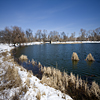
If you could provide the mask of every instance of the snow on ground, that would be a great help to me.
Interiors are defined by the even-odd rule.
[[[9,51],[15,47],[10,47],[10,45],[6,44],[2,44],[1,42],[0,47],[0,53],[7,51]]]
[[[6,87],[8,83],[9,85],[10,79],[7,84],[7,82],[5,82],[4,77],[5,79],[4,75],[5,75],[8,68],[10,65],[13,68],[17,69],[19,75],[22,81],[22,84],[18,87],[6,88],[2,89],[2,91],[0,90],[0,100],[12,100],[12,97],[16,97],[17,99],[17,97],[21,100],[72,100],[72,98],[66,94],[65,94],[60,91],[41,83],[41,80],[40,80],[36,77],[32,75],[29,75],[29,71],[28,73],[27,70],[15,63],[13,59],[11,58],[9,58],[10,53],[7,53],[9,54],[5,57],[1,55],[0,56],[0,89],[5,85]],[[11,47],[7,44],[0,44],[0,55],[3,52],[9,51],[15,47]],[[26,90],[22,88],[26,87],[27,89],[26,93],[25,91]],[[35,44],[34,42],[33,44]],[[37,44],[39,44],[38,42]],[[6,58],[7,60],[5,60]],[[8,56],[8,59],[7,58]]]
[[[39,45],[44,43],[42,42],[30,42],[28,43],[21,43],[20,45],[26,45],[24,46],[33,45]],[[18,46],[19,46],[19,45],[15,45]]]
[[[62,42],[58,41],[56,42],[51,42],[51,44],[72,44],[85,43],[100,43],[100,41],[70,41]]]

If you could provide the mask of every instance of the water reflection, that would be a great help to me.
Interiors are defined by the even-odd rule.
[[[88,66],[91,66],[93,63],[93,61],[86,61]]]
[[[77,65],[79,61],[73,61],[72,59],[72,62],[73,66],[77,66]]]
[[[19,59],[15,58],[15,61],[17,61],[22,66],[29,71],[32,71],[33,72],[33,75],[37,76],[40,79],[42,78],[42,72],[40,71],[41,67],[37,64],[37,62],[34,63],[34,65],[31,63],[30,60],[19,60]],[[17,60],[16,59],[17,59]]]
[[[46,45],[36,45],[24,47],[21,47],[16,50],[16,55],[15,53],[16,58],[19,58],[22,54],[27,55],[28,59],[31,61],[33,59],[38,62],[39,61],[44,67],[44,65],[47,66],[52,66],[56,68],[56,67],[62,71],[62,72],[67,69],[68,73],[72,72],[76,74],[78,74],[82,76],[89,75],[89,76],[93,75],[97,75],[95,76],[100,77],[100,51],[99,53],[100,49],[100,44],[66,44],[62,45],[64,44],[57,45],[51,44],[53,45],[49,44],[44,44]],[[87,54],[88,54],[90,53],[94,56],[95,60],[95,62],[89,62],[84,60]],[[80,59],[79,61],[72,61],[71,58],[73,52],[76,52],[78,55]],[[91,77],[92,79],[96,81],[97,80],[100,84],[100,79],[98,79],[95,77]],[[35,68],[34,69],[33,71],[38,68],[31,67],[27,66],[26,65],[27,69]],[[97,48],[98,46],[98,50]],[[56,63],[57,61],[57,65]],[[34,73],[36,73],[35,71]]]

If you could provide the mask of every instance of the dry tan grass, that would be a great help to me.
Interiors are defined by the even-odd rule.
[[[73,84],[75,84],[76,79],[75,75],[72,74],[72,71],[70,74],[70,79]]]
[[[28,74],[27,77],[32,77],[33,74],[31,70],[28,70]]]
[[[40,61],[38,64],[39,68],[41,65]]]
[[[10,59],[7,58],[9,57],[3,57],[2,61],[3,59],[3,63],[4,62]]]
[[[9,57],[8,55],[8,59],[14,59],[14,57],[10,55]]]
[[[15,92],[15,94],[8,99],[6,96],[7,100],[20,100],[20,97],[19,99],[20,95],[23,95],[23,91],[25,94],[28,90],[29,89],[25,86],[23,86],[25,87],[21,86],[19,91]]]
[[[2,91],[6,89],[8,89],[13,87],[17,88],[15,87],[20,87],[22,82],[20,77],[18,73],[18,69],[17,69],[14,67],[9,66],[4,76],[3,77],[3,84],[4,85],[0,86],[0,91]]]
[[[56,69],[54,68],[52,68],[52,72],[53,76],[56,76]]]
[[[67,95],[63,94],[62,98],[66,100],[66,96]]]
[[[77,61],[79,60],[79,58],[76,52],[73,52],[71,59]]]
[[[15,95],[10,98],[12,100],[21,100],[19,98],[19,94],[15,92]]]
[[[46,73],[46,69],[47,70],[45,66],[44,65],[43,72]]]
[[[22,94],[24,92],[25,94],[28,90],[28,88],[25,84],[24,88],[22,85],[19,93],[20,94]]]
[[[36,100],[40,100],[41,98],[41,93],[40,92],[41,91],[37,92],[36,98],[38,99]]]
[[[30,79],[28,77],[25,82],[28,87],[30,86]]]
[[[60,70],[56,70],[56,73],[58,80],[61,80],[62,76],[62,72],[61,74]]]
[[[20,71],[25,71],[25,70],[21,65],[20,67]]]
[[[16,82],[12,85],[20,86],[21,84],[21,79],[18,73],[18,69],[14,67],[9,66],[7,71],[5,75],[5,77],[6,79],[11,81],[13,83],[14,80]]]
[[[100,98],[100,88],[98,84],[94,81],[93,83],[92,81],[92,85],[90,91],[94,94],[99,98]]]
[[[34,64],[35,66],[35,62],[33,58],[31,62],[33,66]]]
[[[41,83],[46,83],[47,78],[44,74],[42,77]]]
[[[83,82],[80,76],[79,83],[81,88],[83,86]]]
[[[44,69],[41,65],[41,72],[44,72]]]
[[[75,86],[77,90],[79,87],[79,76],[77,74],[76,81],[76,85]]]
[[[33,74],[29,73],[28,72],[27,77],[32,77],[32,75]]]
[[[46,95],[44,91],[42,94],[42,95]]]
[[[73,97],[74,99],[79,100],[84,98],[87,99],[92,98],[90,99],[93,100],[95,99],[91,99],[93,98],[98,99],[96,98],[100,99],[100,89],[99,85],[96,84],[98,83],[93,82],[91,88],[88,86],[87,81],[80,79],[82,78],[77,75],[76,77],[73,73],[69,73],[71,74],[69,75],[65,72],[61,73],[60,70],[54,68],[48,67],[49,68],[43,67],[42,70],[43,74],[42,78],[41,83],[45,83],[51,87],[52,87],[61,91],[64,93],[67,93]],[[85,98],[84,96],[85,94]]]
[[[2,52],[1,55],[5,57],[6,56],[7,56],[8,51],[4,52]]]
[[[3,51],[0,55],[3,56],[3,61],[8,61],[9,63],[9,60],[13,60],[14,62],[13,56],[10,55],[6,55],[8,54],[8,51],[4,52]]]
[[[22,70],[26,70],[24,68],[20,66],[16,63],[15,63],[13,58],[12,60],[12,56],[8,56],[7,53],[7,52],[3,53],[2,52],[4,62],[3,62],[4,64],[6,60],[6,62],[5,67],[1,66],[0,67],[4,69],[6,72],[2,77],[0,77],[1,78],[2,78],[3,85],[1,86],[0,87],[0,94],[1,92],[3,96],[4,95],[7,99],[8,100],[8,97],[6,97],[6,93],[4,93],[2,92],[6,89],[11,89],[13,87],[14,88],[19,87],[20,89],[19,93],[18,91],[16,95],[16,92],[15,95],[10,98],[10,100],[16,100],[14,99],[18,100],[19,98],[20,93],[22,96],[23,94],[21,93],[25,92],[26,94],[27,90],[27,89],[26,85],[25,87],[22,87],[22,82],[18,72],[19,69],[15,66],[19,66],[21,69]],[[7,62],[11,62],[13,64],[11,66],[7,65]],[[28,84],[28,82],[29,84],[28,79],[26,83]],[[30,71],[29,74],[32,74]],[[23,88],[20,88],[21,87]]]
[[[93,82],[91,87],[89,87],[86,81],[83,81],[77,74],[77,77],[74,77],[76,76],[72,73],[71,72],[69,76],[66,72],[61,73],[63,72],[60,72],[60,70],[56,69],[52,67],[53,68],[49,67],[42,67],[41,65],[41,71],[43,72],[43,76],[41,81],[39,82],[44,83],[45,83],[50,86],[55,88],[56,89],[60,90],[64,93],[67,93],[73,97],[74,99],[79,100],[81,100],[78,98],[85,98],[83,97],[84,96],[80,97],[83,93],[86,96],[85,99],[91,98],[91,100],[93,100],[92,98],[98,99],[96,98],[100,99],[100,88],[98,84],[94,82]],[[16,87],[21,85],[21,81],[20,77],[18,73],[18,69],[17,68],[13,68],[16,66],[10,67],[12,66],[9,66],[6,74],[5,75],[5,82],[7,83],[7,84],[2,87],[2,89],[0,86],[0,90],[4,90],[5,88],[9,88]],[[26,83],[28,87],[30,86],[30,82],[29,78],[27,78],[26,81]],[[38,100],[40,100],[41,96],[40,92],[39,94],[40,90],[37,94],[37,96],[36,96]],[[32,77],[31,76],[32,73],[28,71],[28,73],[29,73],[27,77]],[[6,58],[5,56],[5,59],[3,60],[6,60],[10,57]],[[7,53],[2,54],[6,56],[6,54]],[[22,67],[21,70],[24,70]],[[10,82],[9,81],[10,79],[12,81]],[[24,90],[27,91],[27,89]],[[34,87],[35,89],[35,84]],[[7,82],[9,82],[8,84]],[[13,61],[14,63],[14,60]]]
[[[26,55],[22,55],[18,58],[21,60],[28,60],[27,56]]]
[[[86,58],[85,60],[91,61],[95,61],[95,60],[92,55],[93,54],[89,53]]]
[[[51,75],[52,73],[50,66],[49,68],[48,66],[46,72],[47,70],[47,74]]]

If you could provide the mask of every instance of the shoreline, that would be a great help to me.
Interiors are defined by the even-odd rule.
[[[20,76],[22,76],[24,76],[22,74],[22,73],[26,73],[24,74],[26,78],[24,78],[24,87],[26,85],[28,89],[31,88],[32,90],[32,87],[31,87],[33,83],[32,83],[34,79],[36,83],[37,79],[38,81],[38,83],[34,85],[37,86],[36,89],[39,85],[41,89],[41,85],[45,87],[46,86],[51,88],[51,87],[56,91],[56,88],[58,92],[60,90],[60,93],[62,90],[63,94],[62,92],[63,95],[62,98],[61,98],[58,100],[63,100],[65,99],[72,100],[72,98],[76,100],[76,99],[79,100],[80,100],[80,97],[82,100],[82,96],[86,95],[85,99],[89,99],[94,100],[94,99],[91,98],[95,98],[95,100],[100,100],[99,99],[100,94],[97,95],[97,94],[100,90],[100,88],[99,88],[100,86],[96,83],[94,82],[93,81],[91,86],[88,86],[87,81],[80,79],[82,78],[77,75],[77,77],[74,77],[76,76],[72,73],[71,72],[69,76],[68,74],[64,72],[60,72],[60,70],[54,68],[48,67],[41,67],[41,71],[43,71],[43,75],[44,74],[41,80],[40,81],[37,77],[33,76],[31,72],[26,70],[25,68],[21,67],[18,72]],[[42,87],[42,92],[39,88],[39,90],[36,91],[38,91],[37,94],[39,94],[39,95],[43,93],[44,95],[44,93],[43,91],[42,93],[43,89]],[[59,96],[61,97],[60,95],[62,94],[59,94],[58,96],[59,99]],[[69,96],[67,94],[67,93],[71,95]],[[17,67],[19,68],[19,64]],[[42,99],[40,100],[44,100],[46,99]],[[47,96],[46,92],[45,95]],[[56,93],[58,94],[58,93],[57,91]],[[29,90],[28,92],[30,93]],[[23,81],[23,78],[21,77],[22,78]],[[28,84],[27,82],[28,80]],[[51,90],[50,92],[52,92]],[[67,98],[71,98],[69,99]],[[25,75],[26,74],[28,75]],[[33,78],[30,78],[31,77]],[[37,96],[36,97],[37,99]]]
[[[48,43],[53,44],[76,44],[89,43],[100,43],[100,41],[71,41],[61,42],[59,41],[55,42],[51,41],[51,43],[49,42],[34,42],[22,43],[19,45],[20,44],[15,44],[16,47],[23,46],[35,45],[48,44]],[[9,46],[15,45],[13,44],[9,44]],[[8,45],[6,42],[5,45]],[[4,43],[0,43],[0,45],[2,44]]]
[[[19,98],[20,100],[27,99],[35,100],[39,99],[44,100],[51,100],[51,98],[59,100],[72,100],[72,98],[66,94],[62,93],[60,92],[62,91],[60,91],[48,86],[46,83],[41,83],[39,79],[33,75],[32,74],[31,72],[26,70],[26,69],[14,62],[14,59],[11,57],[10,50],[14,49],[14,47],[10,47],[6,44],[0,44],[0,66],[1,64],[0,71],[0,78],[1,82],[0,86],[0,90],[2,89],[2,91],[0,91],[0,97],[2,99],[6,99]],[[13,84],[11,84],[14,86],[9,86],[13,88],[8,88],[10,87],[3,89],[3,87],[7,84],[12,85],[10,84],[9,83],[11,80],[12,82],[13,83],[12,77],[8,77],[12,79],[9,79],[7,82],[7,83],[4,83],[1,76],[5,76],[6,74],[6,72],[10,72],[10,73],[14,79],[16,75],[17,76],[17,80],[15,80],[16,82],[16,84]],[[18,84],[17,83],[20,81],[21,81],[21,84]],[[14,72],[13,74],[11,71],[12,69]],[[7,74],[7,78],[9,75],[10,74]],[[18,85],[16,88],[16,85],[17,84]],[[6,81],[6,76],[5,79]]]
[[[62,42],[58,41],[56,42],[51,42],[51,44],[76,44],[89,43],[100,43],[100,41],[70,41]]]
[[[67,94],[68,93],[73,99],[78,100],[80,100],[85,97],[82,95],[86,95],[85,99],[89,99],[94,100],[91,98],[95,98],[95,100],[99,100],[96,98],[100,98],[95,96],[97,95],[94,93],[93,94],[92,96],[92,91],[94,91],[93,88],[94,83],[96,87],[97,85],[98,89],[97,92],[99,89],[99,85],[93,81],[91,82],[86,81],[88,80],[82,80],[81,76],[78,75],[78,73],[76,77],[73,73],[69,73],[71,74],[69,75],[65,73],[65,76],[62,75],[64,75],[64,72],[62,72],[59,70],[55,68],[51,67],[44,67],[41,69],[43,72],[43,74],[42,81],[40,82],[45,83],[51,87],[52,87],[58,90],[62,91],[62,92]],[[59,73],[59,75],[57,74],[55,73]],[[67,79],[65,78],[66,75]],[[67,85],[65,84],[66,82],[67,84]],[[77,90],[78,94],[76,92]],[[73,92],[68,92],[71,91]],[[91,95],[90,97],[88,96]],[[62,80],[66,80],[64,81]],[[67,83],[66,81],[67,80]],[[63,78],[64,77],[64,79]]]

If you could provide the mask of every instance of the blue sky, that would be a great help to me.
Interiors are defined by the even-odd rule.
[[[81,28],[88,30],[93,29],[100,27],[100,0],[0,0],[0,30],[4,29],[7,25],[8,27],[13,26],[17,26],[21,27],[24,31],[29,28],[35,33],[38,29],[44,30],[45,29],[49,32],[54,30],[59,32],[60,33],[64,31],[65,33],[69,33],[69,35],[73,32],[77,33],[76,34],[77,37],[79,33]]]

